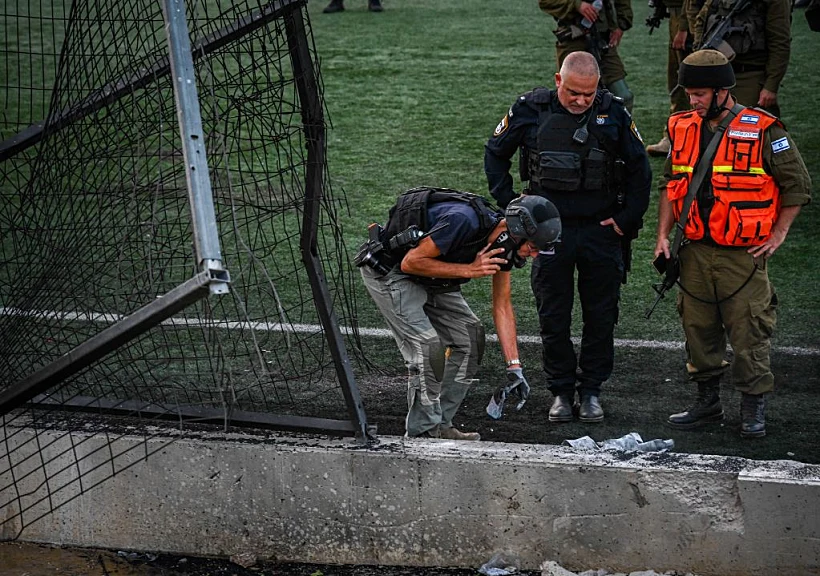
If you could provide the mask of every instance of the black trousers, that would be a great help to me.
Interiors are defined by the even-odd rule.
[[[574,395],[576,386],[581,395],[599,395],[602,383],[611,375],[614,362],[614,328],[618,319],[618,303],[624,266],[620,238],[610,225],[605,227],[595,221],[580,225],[565,225],[562,232],[562,241],[555,245],[554,253],[541,253],[533,262],[531,284],[536,301],[542,344],[542,361],[550,391],[555,395]],[[583,327],[580,354],[577,358],[571,338],[571,328],[576,268],[578,272],[577,283],[582,312]]]

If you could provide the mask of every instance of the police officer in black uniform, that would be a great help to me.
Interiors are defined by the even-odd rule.
[[[580,396],[579,419],[584,422],[600,422],[604,415],[598,399],[602,383],[610,377],[614,361],[614,327],[617,321],[620,286],[629,263],[624,248],[637,234],[649,201],[651,171],[641,137],[622,102],[605,90],[597,90],[600,72],[594,57],[583,51],[568,55],[555,79],[557,90],[538,88],[519,97],[504,117],[485,146],[485,169],[491,194],[502,208],[515,197],[510,169],[512,157],[519,148],[521,180],[530,182],[525,193],[544,196],[558,208],[563,225],[562,240],[549,251],[542,251],[534,261],[531,280],[540,322],[543,365],[554,400],[549,413],[550,422],[572,421],[576,388]],[[583,329],[580,357],[576,357],[570,334],[576,267],[578,271],[578,289],[583,315]]]

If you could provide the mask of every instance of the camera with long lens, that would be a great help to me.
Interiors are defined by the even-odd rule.
[[[374,269],[381,275],[385,275],[389,272],[393,265],[392,259],[390,259],[381,240],[384,230],[378,223],[373,223],[368,226],[368,240],[362,244],[354,258],[354,263],[357,267],[368,266]]]
[[[401,254],[407,249],[415,247],[425,235],[416,225],[412,225],[403,231],[389,239],[383,242],[384,229],[377,223],[373,223],[368,228],[368,240],[362,244],[354,258],[354,263],[357,267],[368,266],[374,269],[381,275],[386,275],[396,263],[393,255]]]

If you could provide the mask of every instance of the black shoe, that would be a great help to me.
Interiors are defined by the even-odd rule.
[[[369,0],[368,5],[368,10],[374,12],[382,12],[383,10],[380,0]]]
[[[709,381],[698,383],[698,396],[692,406],[683,412],[670,415],[667,422],[670,427],[680,429],[694,429],[710,423],[722,421],[724,416],[719,394],[719,379],[714,379]]]
[[[573,418],[573,398],[569,395],[556,395],[549,412],[549,422],[570,422]]]
[[[604,413],[597,396],[593,395],[587,395],[582,397],[579,412],[579,421],[587,423],[592,423],[601,422],[604,418]]]
[[[743,393],[741,403],[741,437],[747,438],[762,437],[766,435],[765,424],[765,411],[766,399],[765,394],[761,395],[751,395]]]
[[[323,13],[334,13],[344,11],[343,0],[331,0],[331,2],[324,8]]]

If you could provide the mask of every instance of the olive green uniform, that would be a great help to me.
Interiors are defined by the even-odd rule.
[[[677,299],[677,305],[686,337],[687,371],[691,380],[705,382],[722,374],[728,367],[724,360],[727,338],[733,349],[732,380],[734,387],[745,394],[758,395],[772,391],[774,381],[770,366],[770,338],[775,327],[777,298],[768,277],[765,260],[752,258],[745,247],[720,246],[710,241],[693,241],[683,245],[679,251],[681,287]],[[793,140],[779,124],[768,128],[764,137],[763,160],[766,171],[773,176],[779,187],[782,207],[805,205],[810,201],[811,181],[805,165]],[[661,194],[666,194],[665,183],[672,179],[671,162],[668,158],[665,166]],[[774,153],[772,144],[779,140],[782,151]],[[787,139],[788,147],[782,150],[782,137]]]
[[[731,63],[736,77],[736,85],[732,92],[739,103],[748,106],[757,106],[760,92],[763,88],[777,94],[781,82],[787,70],[790,56],[791,0],[755,0],[752,5],[737,16],[735,21],[751,9],[759,10],[759,17],[755,18],[747,16],[750,30],[745,33],[733,33],[727,40],[737,54]],[[707,0],[697,15],[694,34],[695,45],[698,46],[703,40],[709,15],[732,6],[735,0]],[[766,109],[774,115],[780,117],[780,106],[776,104]]]
[[[680,32],[689,32],[689,24],[684,6],[689,0],[666,0],[665,4],[669,15],[669,38],[667,64],[667,89],[670,95],[670,114],[689,109],[688,97],[683,89],[677,88],[678,82],[678,71],[681,63],[688,52],[672,48],[674,37]]]
[[[594,26],[601,40],[606,45],[609,41],[609,33],[618,28],[625,31],[632,28],[633,14],[630,0],[615,0],[611,6],[606,5],[614,0],[604,0],[604,7],[600,12]],[[539,0],[539,7],[558,21],[559,26],[570,25],[580,26],[581,16],[578,10],[582,0]],[[599,63],[601,70],[601,78],[604,85],[610,87],[613,83],[626,77],[625,68],[616,47],[611,47],[602,51]],[[556,41],[556,53],[559,70],[565,57],[570,53],[578,51],[589,51],[586,37],[580,37],[566,42]],[[614,22],[612,17],[613,7],[617,16]]]

